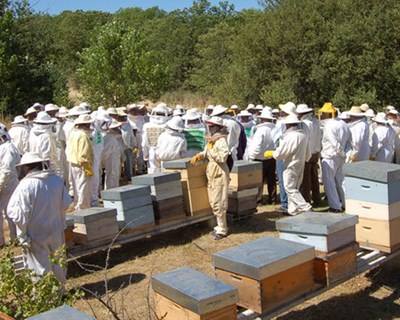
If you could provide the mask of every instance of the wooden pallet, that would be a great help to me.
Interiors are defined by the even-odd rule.
[[[155,225],[151,228],[143,230],[138,230],[138,232],[126,233],[121,233],[115,241],[112,248],[116,248],[122,245],[136,241],[150,238],[154,236],[159,235],[164,233],[182,228],[199,223],[209,221],[211,224],[214,219],[214,215],[208,215],[202,216],[187,217],[183,220],[173,221],[160,225]],[[68,260],[72,261],[82,257],[91,255],[101,251],[105,251],[109,249],[111,243],[110,239],[105,241],[99,241],[86,245],[82,245],[70,248],[68,251]]]
[[[271,319],[289,312],[290,310],[306,301],[311,299],[349,280],[354,277],[378,268],[388,261],[400,256],[400,250],[390,254],[384,253],[374,249],[361,248],[357,254],[357,272],[344,279],[332,284],[328,287],[318,286],[314,291],[309,293],[286,304],[285,305],[265,314],[260,315],[251,310],[244,310],[238,314],[238,320],[264,320]]]

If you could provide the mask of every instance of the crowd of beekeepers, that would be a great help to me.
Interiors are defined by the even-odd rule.
[[[188,108],[178,105],[173,108],[162,102],[151,108],[143,104],[132,104],[122,108],[92,108],[87,102],[69,109],[51,104],[43,105],[36,103],[27,109],[24,115],[15,117],[9,128],[0,123],[0,246],[4,245],[3,218],[7,219],[11,241],[17,239],[24,249],[28,267],[40,275],[52,270],[61,281],[65,280],[64,271],[51,264],[48,257],[64,243],[65,209],[73,207],[77,210],[99,205],[99,191],[116,187],[129,181],[133,175],[162,172],[163,162],[189,157],[193,165],[200,161],[207,161],[208,190],[210,205],[217,219],[217,224],[212,236],[216,241],[228,235],[227,217],[229,173],[235,161],[244,159],[262,162],[264,183],[268,192],[263,196],[261,191],[259,201],[278,205],[281,212],[292,215],[307,211],[321,203],[320,184],[323,184],[330,212],[344,212],[343,165],[347,162],[371,160],[400,164],[400,117],[395,107],[387,106],[384,111],[377,113],[366,104],[352,107],[342,113],[329,102],[316,111],[305,104],[296,105],[291,101],[274,109],[267,106],[250,104],[241,110],[238,106],[209,105],[205,108]]]

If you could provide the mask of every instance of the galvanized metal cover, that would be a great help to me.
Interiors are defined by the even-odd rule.
[[[178,269],[153,276],[151,281],[153,290],[173,301],[179,305],[196,313],[201,315],[238,303],[238,294],[237,289],[191,268],[184,267]]]
[[[231,173],[238,173],[252,171],[262,170],[262,162],[255,161],[239,160],[237,161],[235,161],[233,167],[231,171]]]
[[[54,309],[28,318],[26,319],[29,320],[94,320],[96,319],[80,311],[70,307],[66,305]]]
[[[135,185],[153,185],[174,181],[180,181],[181,177],[179,172],[164,172],[160,173],[148,174],[132,177],[132,184]]]
[[[257,280],[261,280],[284,271],[311,260],[315,257],[314,247],[277,238],[265,237],[248,243],[219,252],[213,255],[213,266],[220,269],[242,275]]]
[[[385,183],[394,182],[400,180],[400,165],[382,162],[376,161],[361,161],[344,165],[344,172],[345,176],[348,176],[360,178],[367,180],[375,181]]]
[[[93,207],[91,208],[85,209],[78,211],[75,212],[72,216],[74,219],[75,223],[79,223],[84,224],[90,223],[90,222],[109,217],[116,217],[117,215],[117,210],[115,209],[99,207]]]
[[[182,159],[163,162],[163,168],[166,169],[177,169],[181,170],[182,169],[186,169],[190,167],[191,166],[190,162],[191,158],[186,158]]]
[[[332,213],[307,212],[295,216],[281,219],[275,222],[277,231],[286,232],[320,235],[328,235],[348,228],[354,226],[358,223],[358,216],[352,215]]]
[[[150,194],[150,190],[149,186],[145,185],[125,185],[127,186],[122,186],[120,187],[102,191],[102,196],[103,200],[122,200],[130,198],[135,198],[144,196]]]

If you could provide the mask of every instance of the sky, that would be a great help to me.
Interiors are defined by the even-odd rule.
[[[44,12],[51,14],[57,14],[65,10],[96,10],[114,12],[121,8],[130,7],[136,7],[147,8],[157,6],[168,11],[190,7],[193,1],[191,0],[29,0],[34,10]],[[236,10],[240,10],[246,8],[258,8],[257,0],[231,0],[230,2],[235,5]],[[218,4],[219,0],[211,0],[211,3]]]

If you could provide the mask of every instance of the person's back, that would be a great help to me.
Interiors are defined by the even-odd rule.
[[[246,152],[246,158],[250,160],[264,160],[264,152],[268,150],[274,150],[275,148],[273,137],[273,131],[276,126],[272,123],[261,123],[255,127],[254,135],[249,139]]]
[[[48,125],[34,124],[33,128],[30,130],[29,141],[29,152],[39,153],[43,159],[50,159],[51,165],[56,166],[57,162],[57,148],[55,135],[51,131],[50,127]]]
[[[290,128],[285,132],[278,148],[277,149],[274,157],[278,160],[283,160],[285,164],[285,168],[294,167],[299,168],[303,168],[304,164],[307,159],[308,148],[307,135],[305,134],[303,129]]]
[[[162,162],[180,159],[183,157],[187,150],[187,146],[184,134],[172,131],[167,129],[159,136],[157,146],[156,152],[158,157]]]
[[[348,126],[345,122],[338,119],[330,119],[325,122],[323,132],[322,141],[322,145],[321,158],[332,158],[337,156],[345,158],[347,150],[351,148],[351,134],[350,130]]]
[[[27,125],[21,124],[16,124],[11,127],[9,131],[9,134],[13,143],[17,148],[21,156],[22,155],[29,151],[29,129]]]
[[[361,119],[350,123],[349,126],[352,135],[353,151],[352,161],[359,161],[368,160],[370,155],[369,136],[369,128],[368,124],[365,119]]]
[[[226,127],[228,132],[227,141],[230,153],[231,153],[234,160],[238,159],[237,158],[237,151],[239,144],[240,140],[239,142],[241,132],[241,128],[240,124],[233,119],[227,116],[226,116],[222,119],[224,119],[224,124]]]
[[[378,161],[386,162],[391,163],[393,160],[395,151],[396,135],[394,129],[387,125],[378,124],[372,135],[371,140],[371,157]]]

